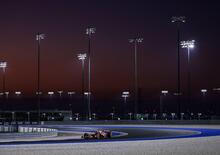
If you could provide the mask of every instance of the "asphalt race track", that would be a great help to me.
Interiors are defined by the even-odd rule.
[[[108,129],[118,131],[114,134],[122,134],[121,137],[114,137],[113,139],[85,141],[83,140],[71,138],[70,139],[50,140],[24,142],[2,143],[0,145],[0,155],[178,155],[220,155],[220,126],[218,125],[124,125],[120,126],[116,125],[102,125],[90,126],[92,125],[85,126],[65,125],[63,126],[59,125],[54,126],[47,126],[50,127],[56,128],[62,133],[81,133],[86,132],[93,131],[97,129]],[[128,134],[124,134],[126,131]]]
[[[100,142],[106,142],[127,141],[150,140],[169,139],[186,138],[190,138],[214,136],[220,136],[220,129],[197,128],[169,127],[155,127],[140,125],[46,125],[42,127],[45,127],[57,129],[58,129],[58,132],[64,134],[74,134],[78,135],[73,138],[71,135],[70,137],[66,136],[62,138],[58,139],[49,138],[42,140],[37,140],[35,139],[27,141],[19,140],[7,142],[0,142],[0,145],[4,145],[25,144],[38,144],[65,143],[77,143]],[[112,132],[113,137],[111,139],[93,140],[85,140],[81,138],[81,134],[82,135],[86,132],[93,132],[97,130],[98,129],[102,129],[111,130]]]

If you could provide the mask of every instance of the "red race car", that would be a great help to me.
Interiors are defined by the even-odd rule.
[[[81,137],[84,139],[104,139],[111,138],[112,134],[110,130],[98,130],[93,133],[83,133],[85,134]]]

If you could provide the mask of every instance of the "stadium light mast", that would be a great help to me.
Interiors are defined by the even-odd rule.
[[[137,55],[137,46],[138,44],[143,42],[143,38],[132,38],[134,39],[129,39],[129,43],[135,44],[134,45],[134,113],[135,119],[137,118],[138,108],[138,94],[139,96],[138,91],[138,66],[137,62],[138,64],[137,60],[138,62]]]
[[[71,113],[71,117],[73,117],[73,108],[72,107],[73,95],[77,93],[73,91],[68,91],[67,93],[70,98],[70,102],[71,102],[69,105],[69,106]]]
[[[164,95],[165,97],[168,93],[168,90],[162,90],[160,96],[160,104],[159,108],[160,106],[159,112],[160,110],[160,116],[162,116],[163,110],[163,101]]]
[[[181,44],[182,48],[186,48],[187,50],[188,66],[188,105],[190,108],[191,104],[191,60],[190,53],[190,49],[193,49],[195,45],[193,44],[195,44],[195,40],[190,40],[192,41],[187,40],[189,41],[181,41]]]
[[[6,84],[5,79],[5,74],[7,66],[7,62],[3,61],[0,62],[0,67],[2,70],[2,74],[3,72],[2,77],[2,91],[3,99],[2,108],[1,108],[3,112],[4,108],[5,104],[4,106],[5,102],[4,104],[5,101],[4,101],[6,93],[5,90],[5,82]]]
[[[54,94],[54,92],[53,91],[49,91],[48,94],[51,99]]]
[[[85,79],[84,75],[85,77],[85,60],[87,55],[85,54],[87,53],[82,53],[84,54],[79,54],[77,55],[78,59],[82,62],[82,103],[84,106],[84,100],[85,102],[84,95],[85,88],[84,87]],[[89,112],[89,109],[88,110]]]
[[[58,93],[60,98],[62,98],[63,90],[60,90],[56,92]]]
[[[18,97],[22,94],[21,91],[15,91],[15,95]]]
[[[38,43],[37,54],[38,52],[38,60],[37,58],[38,62],[37,60],[38,65],[36,66],[38,66],[37,73],[37,90],[38,106],[38,122],[40,125],[40,116],[41,118],[40,113],[41,108],[40,97],[40,93],[41,95],[40,90],[40,51],[41,53],[40,49],[41,50],[40,46],[41,40],[43,40],[45,38],[45,34],[41,33],[37,33],[36,38],[36,39]]]
[[[88,120],[92,119],[91,118],[91,40],[92,34],[94,34],[96,30],[96,28],[92,27],[88,27],[86,30],[86,34],[88,37],[88,54],[87,52],[88,56],[88,93],[89,91],[88,96]]]
[[[176,92],[177,96],[177,104],[178,108],[177,111],[179,120],[181,118],[180,114],[181,116],[181,107],[180,98],[181,92],[180,77],[180,34],[181,36],[180,31],[180,25],[186,22],[186,18],[185,16],[181,16],[177,17],[178,16],[174,16],[171,18],[171,22],[176,24],[177,28],[177,94]]]
[[[127,99],[130,95],[130,92],[128,91],[123,91],[121,96],[124,100],[124,106],[123,104],[124,109],[123,111],[125,115],[126,113],[127,103]]]
[[[125,91],[123,92],[122,93],[122,97],[124,98],[124,102],[126,105],[127,99],[130,95],[129,91]]]
[[[200,90],[203,96],[205,96],[207,92],[207,89],[202,89]]]
[[[216,87],[212,89],[213,93],[219,98],[220,87]],[[217,109],[218,106],[216,105],[218,105],[218,102],[214,102],[213,108],[214,112],[214,114],[217,114],[218,110],[218,107]],[[219,101],[218,99],[217,101]],[[217,103],[217,104],[216,104],[216,103]]]
[[[208,113],[211,108],[211,106],[206,104],[206,97],[208,90],[206,89],[202,89],[200,90],[202,94],[202,100],[201,105],[202,109],[201,107],[202,110],[202,113]]]
[[[3,73],[2,84],[2,91],[5,95],[5,74],[7,66],[7,62],[3,61],[1,62],[0,63],[0,68],[1,68]]]
[[[67,93],[70,97],[71,99],[72,97],[75,93],[74,91],[68,91]]]

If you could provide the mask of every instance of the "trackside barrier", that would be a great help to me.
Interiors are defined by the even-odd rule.
[[[46,128],[32,127],[25,127],[19,126],[18,131],[18,132],[23,133],[50,133],[54,135],[57,135],[57,129]]]
[[[18,126],[16,125],[0,125],[0,133],[9,132],[17,132],[18,130]]]
[[[34,127],[27,127],[19,126],[19,127],[15,125],[0,125],[0,133],[10,133],[14,132],[25,133],[48,133],[52,135],[57,135],[57,131],[58,133],[57,129],[46,128]]]

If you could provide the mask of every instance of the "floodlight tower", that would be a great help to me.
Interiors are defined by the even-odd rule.
[[[171,22],[176,24],[177,28],[177,94],[176,92],[177,96],[177,103],[178,108],[177,111],[179,120],[181,118],[180,114],[181,116],[181,112],[180,97],[181,93],[180,90],[181,92],[180,88],[181,90],[180,85],[180,25],[186,22],[186,17],[182,16],[176,17],[177,16],[173,16],[171,19]]]
[[[127,99],[130,95],[128,94],[130,94],[129,91],[125,91],[123,92],[122,93],[122,97],[124,98],[124,102],[126,105]]]
[[[85,102],[84,98],[84,94],[85,88],[84,89],[85,76],[84,78],[85,72],[85,64],[84,66],[86,57],[87,56],[86,53],[82,53],[84,54],[79,54],[77,55],[78,59],[82,62],[82,103],[84,106],[84,100]],[[89,111],[90,111],[89,108],[90,109],[88,105],[88,110]]]
[[[127,99],[130,95],[130,92],[129,91],[126,91],[122,92],[122,93],[121,97],[124,98],[124,106],[123,104],[124,109],[123,110],[125,115],[126,113],[127,103]]]
[[[60,91],[57,91],[59,95],[60,98],[62,98],[63,91],[62,90],[58,90]]]
[[[133,39],[129,39],[129,42],[133,44],[134,44],[134,98],[135,96],[134,103],[134,117],[136,118],[138,111],[138,67],[137,64],[138,66],[137,62],[138,64],[137,60],[138,62],[137,57],[137,46],[138,44],[143,42],[143,38],[135,38]]]
[[[0,63],[0,68],[2,68],[3,75],[2,82],[2,91],[4,95],[5,93],[5,74],[7,66],[7,62],[3,61],[1,62]]]
[[[162,116],[163,110],[163,101],[164,95],[165,97],[168,93],[168,90],[162,90],[160,96],[160,106],[159,106],[160,108],[159,112],[160,110],[160,118]]]
[[[203,96],[205,96],[207,92],[207,89],[202,89],[200,90]]]
[[[202,109],[202,113],[207,113],[207,115],[209,111],[211,106],[210,104],[208,105],[206,105],[206,95],[208,91],[207,89],[202,89],[200,90],[202,94],[202,101],[201,105]]]
[[[63,96],[61,95],[65,92],[62,90],[58,90],[57,93],[59,94],[59,98],[61,105],[59,107],[62,109],[63,104],[62,106],[63,99]]]
[[[88,27],[86,30],[86,34],[88,37],[88,54],[87,52],[88,56],[88,93],[89,91],[88,96],[88,121],[91,117],[91,108],[90,110],[91,106],[90,108],[91,100],[90,102],[91,98],[91,53],[90,55],[91,51],[91,40],[92,34],[94,34],[96,30],[96,28],[92,27]]]
[[[216,102],[216,101],[219,101],[219,100],[216,100],[218,98],[219,99],[219,92],[220,92],[220,87],[216,87],[211,90],[213,91],[214,94],[213,95],[216,95],[215,100],[216,100],[215,102],[213,102],[214,105],[213,105],[214,114],[217,115],[219,110],[218,110],[219,108],[218,108],[218,104],[219,102]],[[217,98],[216,98],[217,97]]]
[[[21,94],[21,91],[15,91],[15,94],[18,98]]]
[[[54,92],[53,91],[49,91],[48,94],[51,99],[54,94]]]
[[[40,93],[41,95],[40,90],[40,51],[41,53],[40,49],[41,50],[40,46],[41,40],[43,40],[45,38],[45,34],[41,33],[37,33],[36,37],[37,43],[38,41],[38,46],[37,50],[38,54],[38,60],[37,58],[38,62],[37,79],[37,91],[38,105],[38,122],[40,125],[40,109],[41,111],[40,107],[41,109],[40,105],[41,107],[40,102]]]
[[[6,93],[5,92],[5,74],[7,66],[7,62],[3,61],[0,62],[0,67],[2,70],[2,74],[3,72],[2,77],[2,91],[3,99],[2,108],[0,109],[4,110],[4,105],[5,107],[4,103],[5,105],[4,101]]]
[[[70,97],[71,99],[72,97],[75,93],[74,91],[68,91],[67,93]]]
[[[181,41],[181,44],[182,48],[186,48],[187,49],[188,65],[188,106],[192,106],[190,105],[191,103],[191,60],[190,53],[190,49],[193,49],[194,48],[195,40],[190,40],[192,41]]]
[[[73,110],[72,105],[72,101],[73,95],[76,93],[73,91],[68,91],[67,93],[70,98],[71,104],[70,102],[69,106],[71,113],[71,117],[73,117]]]

